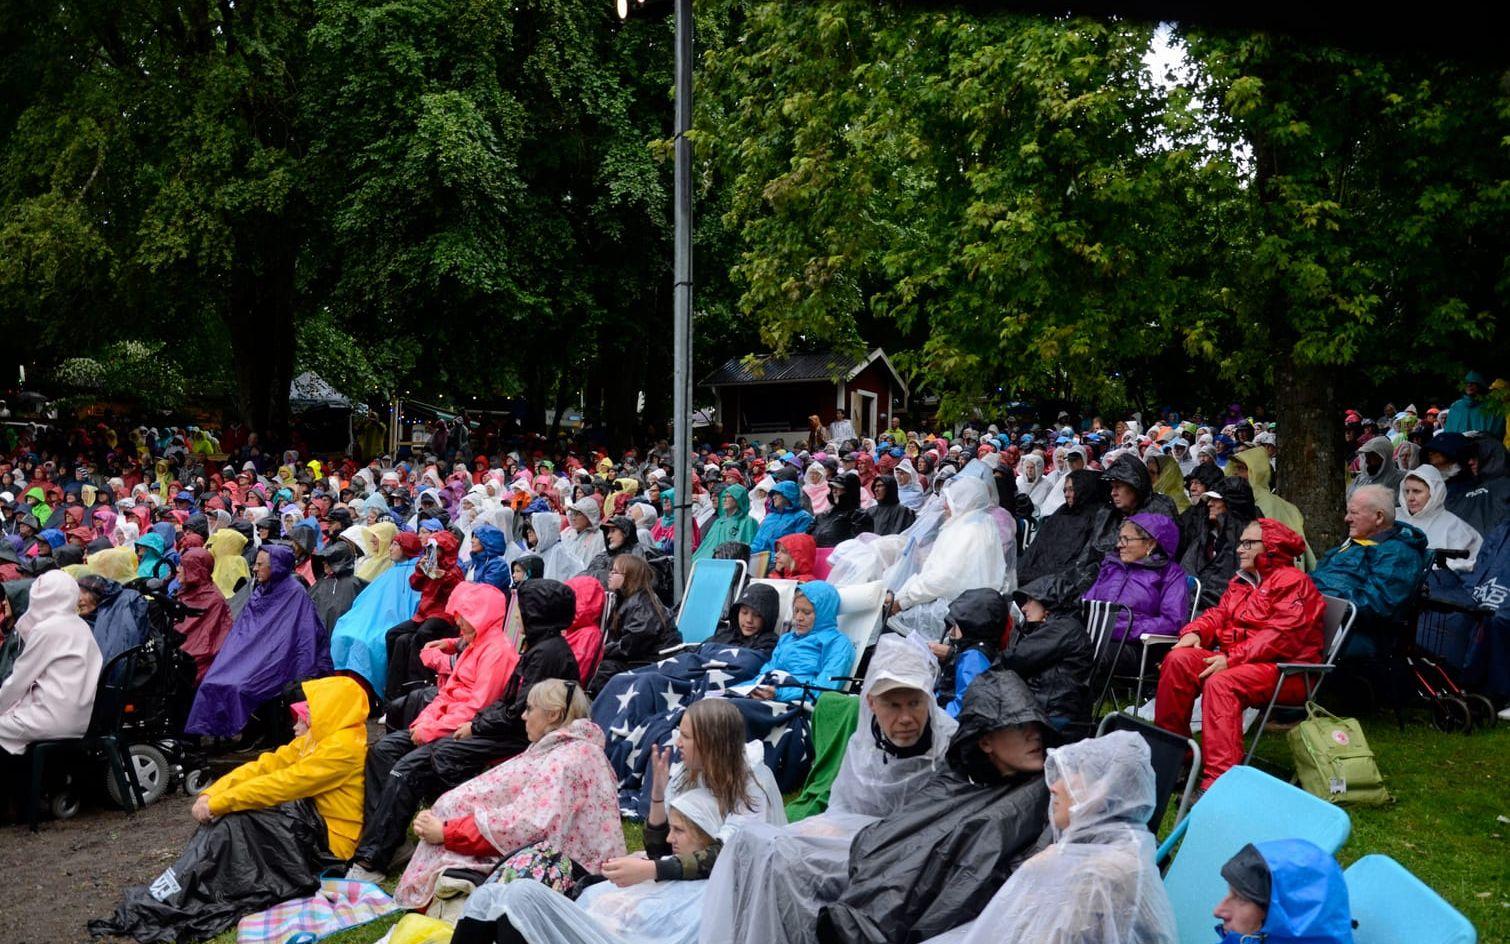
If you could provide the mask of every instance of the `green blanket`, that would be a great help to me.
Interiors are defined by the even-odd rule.
[[[825,691],[817,700],[811,724],[812,735],[815,748],[815,758],[808,777],[801,791],[786,807],[788,822],[794,822],[826,811],[831,786],[840,768],[850,738],[858,725],[859,697]]]

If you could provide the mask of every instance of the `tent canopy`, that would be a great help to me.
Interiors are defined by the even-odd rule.
[[[305,371],[294,378],[290,385],[289,398],[292,412],[299,413],[318,408],[341,409],[352,409],[352,402],[312,371]]]

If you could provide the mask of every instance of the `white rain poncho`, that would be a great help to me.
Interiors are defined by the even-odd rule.
[[[849,850],[856,835],[871,822],[902,810],[941,765],[957,724],[930,698],[930,748],[918,757],[900,758],[888,754],[877,744],[867,697],[878,678],[894,678],[909,687],[932,693],[938,671],[938,664],[921,639],[887,634],[878,642],[864,683],[857,726],[833,784],[827,811],[782,828],[751,823],[726,843],[713,870],[703,902],[702,944],[809,944],[816,941],[816,919],[821,906],[837,900],[847,886]]]
[[[928,944],[1172,944],[1179,939],[1174,916],[1154,859],[1156,843],[1146,824],[1155,806],[1155,780],[1146,743],[1137,733],[1123,731],[1049,750],[1044,773],[1050,787],[1063,780],[1071,800],[1068,828],[1061,833],[1054,827],[1054,844],[1024,863],[998,891],[976,921],[930,940]]]
[[[531,516],[531,525],[538,539],[533,552],[544,560],[544,578],[563,581],[580,573],[586,565],[562,543],[562,516],[552,512],[537,512]]]
[[[1420,528],[1426,535],[1429,547],[1439,549],[1461,549],[1470,552],[1466,559],[1450,559],[1447,564],[1453,571],[1466,572],[1473,570],[1483,539],[1479,532],[1457,515],[1445,509],[1446,486],[1438,469],[1429,465],[1423,465],[1406,473],[1399,486],[1398,501],[1401,511],[1397,520]],[[1409,514],[1405,498],[1405,484],[1412,479],[1417,479],[1431,490],[1428,500],[1418,515]]]
[[[826,580],[837,588],[882,580],[887,570],[897,562],[906,543],[906,539],[903,534],[881,536],[864,532],[853,539],[839,543],[833,550],[829,560],[830,572]]]
[[[576,573],[581,573],[594,558],[605,551],[604,539],[600,528],[601,508],[596,499],[590,496],[584,496],[571,504],[569,511],[574,511],[585,517],[590,524],[586,530],[579,532],[572,527],[568,516],[569,530],[561,535],[561,545],[577,559],[583,563]]]
[[[1044,462],[1043,457],[1035,453],[1029,453],[1021,458],[1018,465],[1020,471],[1015,479],[1019,494],[1026,495],[1032,503],[1035,509],[1039,509],[1053,489],[1053,483],[1043,474]]]
[[[1061,462],[1060,456],[1062,449],[1064,472],[1055,476],[1048,492],[1039,507],[1040,517],[1047,517],[1060,509],[1065,504],[1064,487],[1069,475],[1069,456],[1078,454],[1084,463],[1083,468],[1089,467],[1089,456],[1086,448],[1077,444],[1066,447],[1061,447],[1055,451],[1056,465]],[[1108,469],[1118,453],[1114,451],[1103,457],[1101,466]]]
[[[985,588],[1001,591],[1007,584],[1007,569],[998,528],[990,512],[995,494],[994,485],[981,478],[961,473],[953,478],[945,488],[944,497],[949,509],[949,517],[940,528],[932,549],[918,572],[909,578],[894,595],[902,610],[940,600],[945,606],[965,590]]]

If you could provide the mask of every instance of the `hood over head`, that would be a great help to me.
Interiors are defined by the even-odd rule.
[[[959,726],[948,748],[948,758],[951,765],[977,782],[997,782],[1003,778],[979,748],[978,741],[984,735],[1003,728],[1038,724],[1043,734],[1046,747],[1051,741],[1052,729],[1027,684],[1014,672],[1003,669],[992,669],[976,677],[966,691],[957,720]]]
[[[362,728],[364,732],[370,704],[366,693],[358,682],[351,678],[338,675],[304,681],[301,686],[309,708],[310,720],[310,735],[316,742],[344,728]]]
[[[1404,518],[1408,521],[1417,521],[1431,519],[1444,508],[1446,497],[1446,484],[1438,470],[1430,465],[1422,465],[1404,474],[1400,487],[1397,499],[1400,508],[1405,510]],[[1413,514],[1409,513],[1405,498],[1405,481],[1413,478],[1418,480],[1428,488],[1430,493],[1428,500],[1419,513]]]
[[[1081,469],[1069,472],[1066,478],[1072,490],[1073,500],[1067,503],[1073,514],[1083,514],[1098,508],[1107,502],[1106,486],[1102,479],[1102,475],[1094,470]]]
[[[585,574],[570,578],[563,583],[572,590],[575,596],[575,613],[569,630],[575,630],[590,627],[595,629],[599,626],[606,601],[606,593],[600,582],[595,578]]]
[[[215,557],[205,548],[192,548],[183,554],[181,560],[180,582],[183,587],[190,589],[211,583]]]
[[[475,630],[479,639],[500,631],[507,614],[508,598],[503,592],[491,584],[471,582],[462,582],[455,587],[446,604],[445,610],[448,615],[465,619]]]
[[[815,580],[804,582],[798,585],[797,592],[802,594],[813,606],[816,615],[811,633],[837,629],[837,618],[840,606],[840,597],[838,591],[830,584],[824,581]]]
[[[1171,560],[1175,558],[1179,543],[1179,528],[1174,520],[1164,515],[1148,513],[1139,513],[1131,516],[1129,520],[1154,538],[1165,559]]]
[[[77,616],[77,607],[79,595],[79,587],[75,579],[63,571],[53,570],[42,574],[33,581],[30,586],[28,606],[25,613],[17,622],[17,630],[25,640],[32,628],[39,623],[64,616]]]
[[[775,483],[771,491],[773,495],[781,495],[787,502],[786,510],[791,511],[801,510],[800,491],[796,481],[783,480]]]
[[[1220,494],[1228,509],[1228,514],[1241,521],[1252,521],[1259,515],[1252,488],[1247,480],[1234,476],[1222,478],[1212,490]]]
[[[1301,839],[1283,839],[1246,845],[1222,869],[1222,874],[1242,896],[1261,889],[1267,879],[1267,915],[1261,930],[1271,941],[1309,944],[1352,944],[1354,939],[1348,892],[1341,868],[1333,857],[1309,841]]]
[[[266,544],[259,551],[268,554],[270,569],[269,585],[276,584],[287,578],[292,574],[295,563],[293,550],[285,545],[277,544]]]
[[[1291,528],[1279,521],[1268,518],[1256,518],[1261,528],[1264,550],[1259,556],[1256,563],[1260,574],[1267,574],[1270,570],[1283,566],[1294,566],[1295,559],[1303,555],[1306,549],[1305,540]]]
[[[472,532],[471,537],[478,541],[482,548],[482,556],[490,559],[504,556],[507,545],[507,541],[502,531],[490,524],[480,524]],[[473,554],[474,562],[478,555]]]
[[[1137,495],[1137,507],[1143,507],[1152,492],[1152,478],[1146,465],[1130,453],[1124,453],[1115,460],[1101,476],[1109,491],[1111,484],[1120,482],[1132,487]]]
[[[1237,453],[1234,457],[1247,469],[1247,479],[1256,495],[1271,491],[1272,470],[1267,450],[1262,447],[1254,447]]]
[[[1008,600],[995,589],[979,588],[963,592],[948,606],[947,623],[957,625],[962,632],[961,645],[967,645],[972,643],[987,644],[993,648],[999,646],[1002,635],[1005,630],[1009,612]]]
[[[620,551],[626,551],[638,545],[638,529],[633,519],[626,515],[616,515],[608,519],[601,527],[605,532],[611,528],[620,531],[625,538],[620,546]]]
[[[1079,596],[1071,580],[1066,575],[1055,573],[1038,577],[1013,592],[1013,599],[1021,606],[1029,600],[1036,600],[1051,612],[1075,608],[1079,605]]]
[[[528,580],[516,592],[526,639],[532,644],[549,636],[560,634],[572,624],[576,611],[575,593],[572,588],[556,580],[540,578]]]
[[[791,534],[778,539],[777,546],[787,551],[794,561],[794,571],[799,574],[812,574],[816,556],[817,548],[815,540],[810,534]]]
[[[761,617],[763,631],[780,632],[780,602],[779,593],[771,585],[750,583],[731,607],[728,615],[729,623],[737,628],[740,610],[747,608]]]
[[[1093,838],[1095,833],[1109,826],[1124,826],[1143,831],[1156,806],[1156,786],[1148,743],[1133,731],[1115,731],[1049,750],[1045,764],[1045,779],[1051,789],[1056,783],[1063,782],[1070,796],[1070,824],[1061,836],[1055,827],[1055,841],[1074,841]]]

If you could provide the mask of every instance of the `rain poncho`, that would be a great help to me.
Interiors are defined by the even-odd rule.
[[[1018,493],[1029,498],[1035,509],[1041,509],[1056,484],[1044,475],[1044,458],[1036,453],[1029,453],[1020,460],[1016,484]]]
[[[384,521],[368,526],[366,530],[370,543],[369,552],[357,564],[355,574],[365,584],[372,584],[393,565],[390,555],[390,549],[398,529],[392,522]]]
[[[979,748],[980,737],[1003,728],[1036,725],[1044,737],[1050,733],[1047,721],[1026,684],[1012,672],[992,671],[975,680],[968,690],[947,755],[947,762],[905,807],[858,833],[849,852],[848,885],[837,902],[821,909],[818,931],[820,940],[845,944],[899,944],[937,935],[974,919],[987,899],[1032,851],[1046,823],[1049,793],[1038,771],[1003,774]]]
[[[149,629],[146,601],[140,594],[104,577],[91,575],[84,578],[80,585],[95,595],[97,608],[86,620],[90,625],[103,660],[106,664],[117,655],[146,641]]]
[[[975,477],[956,476],[943,491],[951,515],[940,529],[931,551],[919,572],[905,582],[895,596],[900,608],[905,609],[938,600],[946,605],[965,590],[979,588],[1002,589],[1007,581],[1006,562],[1001,550],[1000,534],[989,512],[995,503],[987,482]]]
[[[749,544],[753,541],[760,525],[750,516],[750,501],[748,491],[741,485],[733,484],[725,487],[720,496],[717,516],[710,525],[707,533],[692,556],[693,560],[712,558],[715,550],[722,544],[730,542]],[[723,506],[725,497],[734,499],[736,506],[734,513],[730,514]]]
[[[228,635],[233,621],[228,604],[220,589],[212,581],[213,557],[204,548],[192,548],[183,555],[178,596],[179,602],[202,612],[186,616],[174,627],[184,637],[181,644],[183,651],[194,658],[196,665],[196,685],[205,676]]]
[[[871,659],[860,703],[860,718],[830,793],[828,811],[782,828],[750,823],[726,843],[707,885],[700,938],[701,944],[779,944],[816,941],[816,921],[819,908],[838,899],[848,884],[850,847],[857,833],[877,819],[896,816],[912,806],[921,789],[935,776],[957,725],[931,698],[939,666],[920,638],[883,635]],[[893,679],[931,695],[928,731],[907,756],[895,756],[878,740],[874,717],[865,698],[879,679]]]
[[[1454,571],[1467,572],[1472,570],[1483,539],[1479,532],[1456,515],[1445,509],[1446,485],[1439,472],[1434,466],[1424,465],[1403,475],[1398,498],[1401,513],[1397,520],[1415,526],[1425,533],[1430,549],[1460,549],[1469,551],[1468,558],[1448,560],[1448,566]],[[1411,514],[1406,503],[1404,488],[1406,479],[1417,479],[1428,487],[1430,492],[1429,499],[1418,514]]]
[[[350,608],[363,586],[354,574],[354,559],[350,546],[343,541],[335,541],[315,556],[315,572],[320,575],[308,592],[315,605],[322,626],[329,632]]]
[[[146,534],[137,539],[135,546],[139,556],[137,576],[144,578],[164,578],[169,575],[171,568],[166,558],[168,548],[160,535],[154,531]]]
[[[1062,783],[1069,792],[1069,826],[1062,832],[1054,826],[1054,844],[1025,862],[1000,889],[973,923],[931,940],[928,944],[1083,944],[1173,944],[1179,939],[1173,913],[1154,859],[1155,839],[1145,826],[1155,806],[1155,781],[1146,742],[1134,732],[1121,731],[1050,750],[1044,771],[1049,787]]]
[[[235,622],[222,650],[199,688],[185,728],[186,733],[230,737],[240,733],[257,707],[281,693],[287,685],[330,672],[329,638],[304,587],[293,574],[293,553],[286,547],[275,545],[263,549],[268,556],[272,574],[267,582],[258,584]]]
[[[1070,484],[1071,500],[1054,513],[1043,518],[1036,538],[1022,555],[1017,572],[1018,586],[1024,586],[1041,577],[1062,572],[1071,566],[1091,539],[1098,512],[1105,502],[1105,493],[1098,473],[1084,469],[1069,473],[1067,479]]]
[[[415,612],[422,594],[411,587],[410,578],[419,560],[412,556],[394,564],[359,594],[349,610],[339,619],[331,635],[331,651],[333,663],[336,669],[355,671],[368,681],[377,693],[385,690],[387,670],[386,631],[409,619]],[[407,535],[417,549],[418,543],[414,535]]]
[[[897,479],[899,499],[902,505],[916,512],[921,512],[927,496],[919,481],[919,474],[910,459],[905,458],[894,468],[893,473]]]
[[[80,737],[88,728],[103,659],[87,624],[77,615],[78,585],[73,578],[57,570],[42,574],[31,584],[29,606],[14,628],[24,645],[9,675],[0,686],[0,749],[19,756],[33,740]]]
[[[455,821],[469,818],[482,838],[498,852],[492,856],[480,858],[421,841],[396,890],[394,900],[407,908],[421,908],[430,902],[439,875],[447,868],[488,870],[506,855],[530,844],[544,843],[566,855],[591,873],[598,873],[607,859],[626,854],[615,779],[603,751],[603,733],[593,722],[582,718],[546,734],[522,753],[441,796],[430,810],[453,830]]]
[[[1395,462],[1392,445],[1389,439],[1383,436],[1377,436],[1370,439],[1357,450],[1359,469],[1355,474],[1347,490],[1349,498],[1359,487],[1370,484],[1380,485],[1394,492],[1399,486],[1404,475]],[[1379,462],[1378,470],[1370,471],[1369,461],[1371,457]]]
[[[543,576],[547,579],[562,581],[574,576],[584,568],[585,562],[577,558],[562,542],[563,516],[554,512],[538,512],[531,516],[531,524],[538,538],[533,553],[541,558],[544,564]]]
[[[589,524],[586,530],[578,531],[572,525],[561,536],[561,545],[578,560],[583,562],[583,567],[605,551],[604,537],[599,528],[601,517],[601,507],[598,501],[590,495],[573,502],[568,508],[568,512],[576,512],[586,518]],[[567,519],[570,526],[570,514]]]
[[[138,562],[134,549],[130,546],[123,546],[95,552],[89,555],[88,566],[95,573],[119,583],[128,583],[136,578]]]

